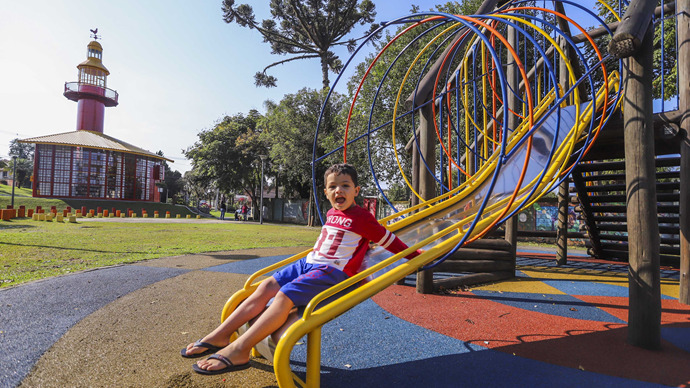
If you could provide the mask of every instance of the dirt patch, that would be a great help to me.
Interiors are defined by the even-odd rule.
[[[215,376],[204,376],[194,373],[191,369],[194,359],[182,358],[179,353],[181,348],[200,338],[219,323],[221,311],[225,302],[237,289],[241,288],[247,276],[243,275],[203,271],[193,271],[152,285],[131,293],[111,303],[87,317],[73,327],[45,353],[22,383],[21,387],[244,387],[269,387],[277,385],[272,367],[264,360],[253,360],[251,369]]]

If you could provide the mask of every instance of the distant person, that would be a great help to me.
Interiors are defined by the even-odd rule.
[[[241,212],[241,208],[237,208],[234,213],[236,214],[234,214],[235,216],[235,220],[238,221],[240,220]]]
[[[182,349],[180,354],[184,357],[197,357],[217,352],[193,365],[193,369],[199,374],[217,374],[249,368],[250,351],[257,344],[269,336],[276,342],[289,326],[299,319],[296,307],[306,306],[314,296],[356,274],[372,241],[394,253],[400,252],[408,248],[406,244],[380,224],[371,213],[355,204],[355,199],[359,192],[356,169],[347,164],[337,164],[330,167],[325,173],[326,186],[324,192],[332,207],[327,214],[327,220],[313,250],[305,257],[285,267],[260,283],[256,291],[238,306],[219,326],[206,336]],[[231,334],[250,321],[254,323],[234,341],[229,343]],[[408,255],[408,260],[420,254],[419,250]],[[265,307],[272,297],[274,302]]]
[[[220,208],[220,219],[223,220],[224,220],[225,214],[227,209],[226,205],[224,201],[221,201]]]
[[[247,204],[243,204],[241,209],[242,209],[243,220],[246,221],[247,221],[248,211],[248,207],[245,205]]]

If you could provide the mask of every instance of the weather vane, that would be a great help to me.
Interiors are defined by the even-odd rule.
[[[97,40],[101,37],[98,35],[97,36],[98,28],[94,28],[96,29],[90,29],[91,34],[92,32],[91,38],[95,39],[93,40]]]

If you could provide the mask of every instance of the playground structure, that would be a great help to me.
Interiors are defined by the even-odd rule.
[[[486,0],[474,16],[453,15],[436,12],[420,13],[396,19],[382,26],[380,32],[403,26],[376,57],[358,86],[340,147],[317,156],[320,129],[328,124],[328,114],[322,114],[315,138],[313,180],[317,184],[316,167],[338,153],[346,162],[360,145],[368,154],[373,178],[386,199],[372,161],[376,136],[391,136],[394,144],[392,158],[415,197],[414,207],[379,220],[411,247],[394,256],[381,249],[371,250],[366,270],[312,299],[301,319],[290,327],[277,344],[273,361],[279,386],[319,386],[321,326],[390,285],[417,271],[417,291],[432,292],[434,286],[463,284],[433,281],[433,272],[441,268],[457,271],[496,269],[473,281],[499,280],[515,273],[516,212],[558,187],[560,204],[567,204],[568,177],[576,171],[575,187],[592,237],[596,232],[597,213],[588,202],[587,168],[580,167],[581,161],[624,157],[626,218],[630,270],[629,343],[646,348],[658,348],[660,339],[659,245],[660,241],[656,191],[652,83],[652,15],[676,15],[679,43],[690,39],[690,0],[656,6],[652,2],[632,1],[622,16],[613,7],[605,6],[621,22],[607,23],[587,7],[568,1],[547,3],[553,7],[528,6],[518,0],[497,6],[498,0]],[[679,181],[678,213],[681,283],[680,302],[689,304],[687,272],[690,255],[687,212],[690,159],[686,114],[690,91],[679,87],[679,111],[660,114],[659,136],[667,143],[679,144],[662,152],[679,153]],[[257,278],[305,256],[308,250],[255,273],[224,306],[222,320],[258,286]],[[306,381],[290,371],[290,354],[296,342],[307,335]],[[378,99],[390,71],[401,68],[405,75],[392,105]],[[505,240],[479,240],[501,224],[505,224]],[[368,106],[357,105],[360,90],[376,91]],[[355,110],[369,116],[364,126],[352,126]],[[678,62],[678,85],[688,84],[688,71]],[[559,260],[565,260],[566,233],[559,233]],[[403,257],[421,247],[426,252],[407,262]],[[596,40],[604,35],[612,39],[609,47],[599,47]],[[687,46],[678,44],[678,59],[687,58]],[[565,6],[577,10],[577,20],[567,15]],[[402,149],[410,151],[409,163],[398,151]],[[606,139],[606,150],[597,144],[600,137]],[[588,30],[584,23],[601,27]],[[337,294],[335,301],[323,302]]]

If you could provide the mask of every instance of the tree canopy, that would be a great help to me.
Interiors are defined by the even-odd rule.
[[[258,187],[260,178],[260,160],[259,155],[267,155],[267,147],[258,139],[261,131],[258,125],[258,121],[261,116],[259,112],[252,109],[246,117],[240,113],[233,116],[226,116],[212,128],[199,133],[199,140],[191,147],[185,151],[185,156],[192,160],[195,181],[200,186],[209,186],[213,185],[224,192],[245,193],[251,196],[254,201],[259,195]]]
[[[270,148],[269,154],[272,164],[278,168],[279,183],[285,188],[287,195],[298,194],[302,198],[308,198],[312,184],[311,175],[311,164],[315,132],[318,120],[326,95],[326,90],[318,91],[306,88],[294,94],[286,94],[278,104],[268,101],[265,105],[268,111],[261,123],[263,130],[261,136],[262,142]],[[329,128],[343,128],[338,122],[337,114],[329,126],[323,125],[317,146],[317,156],[321,156],[325,150],[337,147],[342,141],[342,136],[338,137]],[[342,111],[346,106],[345,97],[337,93],[332,93],[329,108],[335,112]],[[336,160],[338,156],[342,159],[342,153],[317,166],[317,180],[326,169],[324,165]]]
[[[15,183],[16,187],[28,186],[30,183],[29,178],[33,172],[33,161],[34,145],[27,143],[20,143],[18,139],[14,139],[10,142],[9,155],[16,158],[16,172]],[[10,168],[15,169],[14,163],[7,167]]]
[[[323,88],[329,88],[329,70],[338,74],[343,65],[339,58],[331,49],[336,46],[345,46],[351,50],[355,48],[356,39],[346,37],[356,25],[364,25],[373,22],[376,15],[374,2],[367,0],[313,0],[307,1],[285,0],[270,0],[271,18],[265,19],[259,24],[250,5],[246,4],[235,5],[235,0],[224,0],[222,7],[224,21],[228,23],[236,23],[241,26],[256,30],[262,35],[265,42],[271,44],[272,54],[289,55],[287,59],[275,62],[255,74],[255,82],[256,86],[275,87],[277,80],[274,76],[267,74],[267,70],[275,66],[296,60],[314,58],[319,58],[321,63]],[[378,28],[378,24],[371,24],[370,32]],[[360,39],[369,34],[365,33]]]

